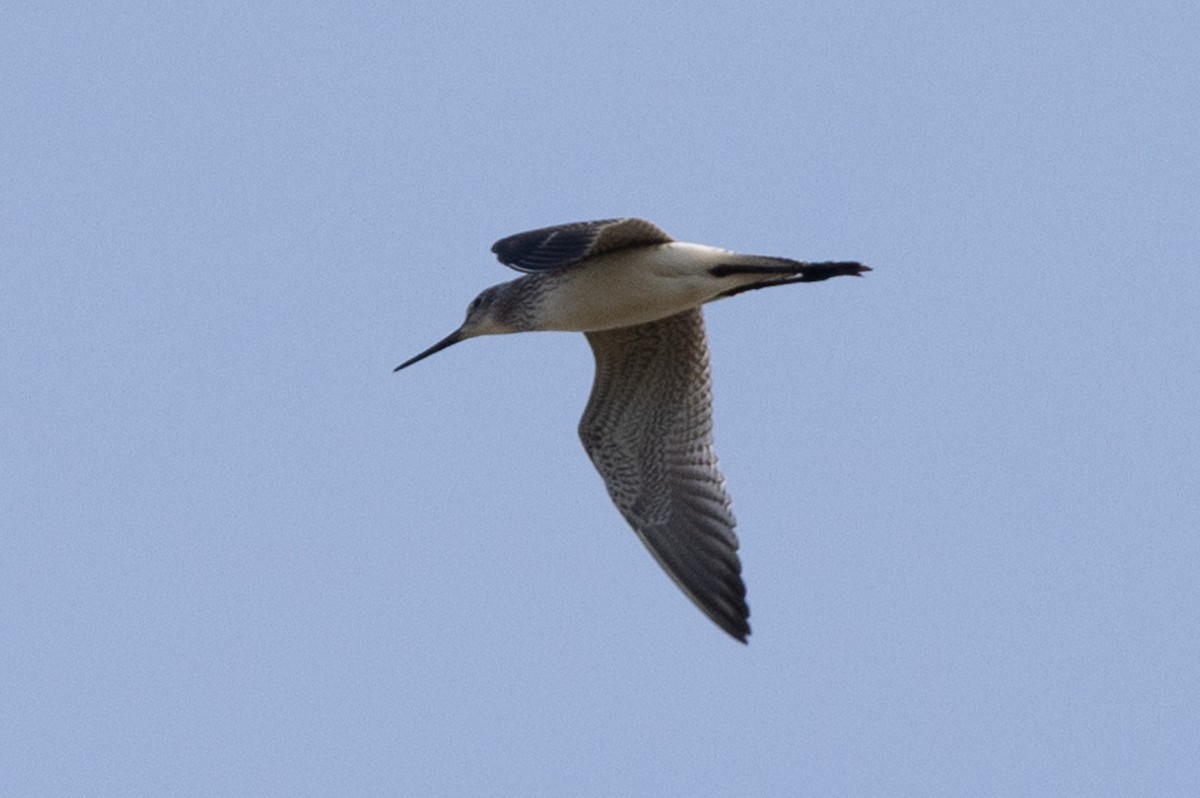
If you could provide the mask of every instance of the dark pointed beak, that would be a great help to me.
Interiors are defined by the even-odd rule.
[[[394,372],[403,369],[464,339],[461,328],[452,333],[448,336],[419,354],[415,356],[395,367]]]

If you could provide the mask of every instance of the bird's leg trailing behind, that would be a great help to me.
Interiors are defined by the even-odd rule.
[[[762,280],[737,286],[719,294],[720,298],[732,296],[751,290],[767,287],[794,283],[822,281],[837,276],[861,276],[863,272],[871,271],[870,267],[857,262],[802,262],[783,258],[755,257],[752,262],[740,263],[722,263],[710,268],[708,273],[717,278],[751,275],[761,276]]]

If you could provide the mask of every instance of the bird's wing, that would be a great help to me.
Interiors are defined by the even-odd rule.
[[[559,225],[516,234],[497,241],[491,248],[501,263],[522,272],[534,272],[551,270],[577,262],[585,258],[625,248],[670,243],[673,239],[653,223],[638,218],[619,218]]]
[[[596,358],[595,382],[579,430],[585,449],[604,480],[612,500],[665,571],[716,624],[743,643],[750,632],[731,504],[712,444],[710,371],[702,314],[697,308],[655,322],[586,334]]]

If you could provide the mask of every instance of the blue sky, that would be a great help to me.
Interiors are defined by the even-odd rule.
[[[33,4],[0,12],[0,336],[0,778],[8,795],[1194,795],[1200,792],[1200,415],[1200,61],[1194,51],[1200,16],[1193,3],[479,4]],[[750,293],[709,307],[717,449],[734,498],[755,635],[743,648],[703,618],[659,570],[611,506],[574,433],[592,378],[583,336],[553,333],[472,340],[398,375],[391,368],[451,331],[478,290],[514,276],[490,259],[493,240],[530,227],[617,215],[644,215],[678,238],[762,254],[869,262],[870,276]]]

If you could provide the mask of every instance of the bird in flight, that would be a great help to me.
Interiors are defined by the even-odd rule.
[[[865,273],[870,268],[857,262],[806,262],[778,257],[747,255],[708,246],[676,241],[651,222],[636,218],[615,218],[542,228],[503,238],[491,247],[500,262],[525,275],[482,291],[469,305],[464,323],[447,337],[396,367],[397,372],[458,342],[477,336],[543,330],[584,332],[597,362],[593,388],[578,429],[581,440],[617,508],[667,574],[714,623],[743,644],[751,631],[731,504],[713,447],[709,358],[701,305],[750,290]]]

